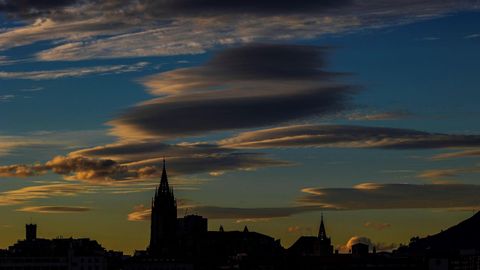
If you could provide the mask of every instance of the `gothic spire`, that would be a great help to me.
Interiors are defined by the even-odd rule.
[[[321,215],[321,221],[319,230],[318,234],[318,238],[321,240],[323,240],[327,238],[326,232],[323,220],[323,212]]]
[[[168,182],[168,178],[166,170],[166,166],[165,157],[163,160],[163,168],[160,185],[159,190],[161,192],[163,192],[168,193],[170,190]]]

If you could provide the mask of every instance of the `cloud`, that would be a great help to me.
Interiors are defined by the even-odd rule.
[[[383,230],[391,227],[391,224],[389,223],[381,223],[373,222],[367,221],[369,222],[366,222],[362,225],[366,228],[371,228],[375,230],[381,231]]]
[[[13,205],[25,203],[37,199],[42,199],[61,196],[62,197],[74,196],[81,193],[88,193],[89,191],[88,187],[78,184],[50,184],[48,185],[32,186],[24,187],[19,189],[0,192],[0,206],[7,205]]]
[[[264,167],[281,166],[293,165],[288,162],[270,158],[264,154],[260,153],[239,152],[238,150],[220,147],[214,144],[202,143],[190,143],[168,144],[155,140],[148,141],[121,141],[116,143],[74,151],[69,154],[70,157],[84,157],[96,159],[110,159],[129,167],[136,168],[140,167],[153,168],[161,168],[163,161],[163,157],[167,159],[169,170],[173,175],[182,175],[204,173],[209,173],[212,175],[220,175],[225,172],[239,170],[253,170]]]
[[[351,4],[351,0],[299,0],[295,4],[287,0],[262,0],[258,1],[252,0],[233,0],[229,1],[215,0],[167,0],[165,1],[152,1],[150,13],[156,16],[162,17],[169,16],[191,16],[195,17],[206,16],[216,16],[222,14],[246,14],[273,15],[297,13],[306,13],[322,11],[326,9],[342,7]]]
[[[445,159],[462,158],[471,158],[480,157],[480,150],[464,150],[466,151],[455,152],[439,154],[432,157],[432,159],[437,160]]]
[[[58,141],[56,142],[51,141],[43,140],[37,137],[24,136],[20,136],[0,135],[0,156],[6,156],[12,154],[15,150],[21,148],[32,148],[51,147],[54,145],[58,145]]]
[[[39,164],[31,165],[27,165],[20,164],[16,165],[12,165],[0,166],[0,177],[27,177],[39,175],[43,174],[47,171],[45,167]]]
[[[476,147],[480,146],[480,135],[461,135],[421,132],[416,130],[391,128],[359,126],[337,125],[292,125],[267,129],[245,132],[233,137],[220,141],[220,145],[227,147],[240,148],[266,148],[289,147],[330,147],[353,148],[372,148],[395,149],[429,149],[455,147]]]
[[[109,124],[113,126],[112,133],[123,138],[166,138],[202,134],[210,132],[270,125],[313,116],[321,116],[341,110],[346,106],[347,101],[352,93],[352,88],[331,82],[338,74],[324,71],[324,57],[325,49],[312,46],[286,45],[266,45],[260,44],[225,50],[218,54],[204,66],[176,70],[159,74],[146,79],[142,82],[150,88],[150,92],[161,97],[150,100],[128,110]]]
[[[480,37],[480,34],[476,33],[475,34],[471,34],[464,37],[466,39],[475,39]]]
[[[255,170],[259,168],[270,167],[287,166],[292,165],[292,163],[265,157],[265,154],[259,153],[232,153],[228,154],[212,155],[200,156],[202,155],[169,159],[169,163],[172,168],[171,172],[178,174],[188,174],[209,173],[213,176],[221,175],[225,172],[229,171],[242,170],[246,171]],[[135,167],[142,166],[148,166],[160,167],[163,159],[161,158],[156,158],[154,159],[144,160],[136,162],[128,163],[126,165]]]
[[[479,185],[454,184],[417,185],[411,184],[386,184],[364,183],[351,188],[306,188],[301,191],[305,193],[297,200],[303,205],[297,206],[262,208],[246,208],[197,205],[188,205],[189,210],[211,219],[258,220],[285,217],[307,212],[325,210],[352,210],[385,209],[430,208],[457,208],[476,207],[480,206],[480,200],[477,195],[480,190]],[[139,221],[150,220],[150,208],[141,205],[135,207],[128,217],[129,221]],[[391,227],[390,223],[382,223],[367,222],[363,226],[381,230]]]
[[[0,177],[24,177],[40,175],[51,172],[64,176],[65,179],[80,180],[105,184],[116,181],[124,181],[148,179],[158,177],[161,173],[161,169],[163,162],[163,158],[135,159],[135,153],[130,153],[130,156],[124,155],[124,158],[128,158],[128,163],[121,163],[109,158],[90,157],[83,155],[78,155],[78,151],[73,154],[69,156],[57,156],[43,164],[38,163],[33,165],[19,164],[0,166]],[[182,150],[181,147],[177,157],[169,156],[168,163],[172,168],[170,172],[175,175],[180,175],[206,173],[215,174],[219,175],[227,171],[240,170],[253,170],[258,168],[276,166],[286,166],[291,164],[287,162],[271,159],[260,153],[221,153],[225,150],[219,149],[217,153],[207,154],[199,152],[194,152],[186,156],[181,156]],[[155,153],[145,153],[143,157],[156,154]],[[79,151],[85,153],[88,150]],[[97,156],[102,155],[97,153]]]
[[[69,150],[76,149],[110,141],[112,139],[105,134],[106,130],[80,130],[76,131],[37,131],[29,132],[13,135],[0,135],[0,157],[18,154],[22,151],[28,150],[36,156],[39,156],[41,152],[48,152],[54,149]]]
[[[403,119],[407,117],[411,116],[411,114],[407,112],[403,111],[393,111],[389,112],[355,112],[348,114],[344,115],[348,120],[357,121],[373,121],[394,120]]]
[[[371,239],[367,237],[359,236],[353,236],[348,240],[346,244],[340,247],[340,251],[344,252],[345,253],[349,253],[351,250],[352,246],[358,243],[362,243],[368,245],[370,249],[374,246],[374,245]]]
[[[25,25],[6,29],[0,36],[0,46],[5,49],[47,40],[54,40],[54,47],[39,53],[38,58],[45,60],[78,60],[83,59],[200,53],[210,48],[219,45],[278,40],[290,40],[300,38],[311,38],[330,33],[345,32],[363,28],[374,28],[423,20],[461,10],[476,9],[475,1],[456,1],[428,2],[416,0],[392,1],[376,0],[372,1],[352,0],[330,1],[272,1],[268,0],[254,1],[152,1],[147,0],[133,1],[73,1],[39,4],[34,1],[5,1],[0,9],[15,17],[24,19]]]
[[[10,94],[6,94],[8,95],[0,95],[0,103],[7,102],[8,102],[15,98],[17,96]]]
[[[0,79],[17,79],[40,80],[46,80],[63,78],[74,77],[80,77],[92,75],[97,75],[118,74],[139,71],[149,64],[146,62],[139,62],[132,65],[121,65],[103,66],[99,66],[80,68],[72,68],[60,70],[29,71],[21,72],[12,72],[0,71]],[[2,99],[0,95],[0,103]]]
[[[83,156],[95,158],[106,158],[115,160],[119,162],[131,162],[158,158],[160,157],[164,157],[168,159],[192,156],[201,156],[227,154],[235,152],[237,150],[225,148],[221,148],[214,144],[202,143],[190,143],[168,144],[164,142],[156,140],[149,140],[147,141],[122,141],[111,144],[78,150],[70,153],[69,156]]]
[[[131,168],[109,159],[94,159],[83,157],[73,157],[57,156],[43,164],[28,165],[22,164],[0,166],[0,177],[22,177],[38,175],[46,173],[50,171],[64,176],[68,179],[91,181],[98,182],[105,182],[125,180],[132,180],[150,178],[159,174],[158,168],[143,166],[145,167]]]
[[[0,47],[7,48],[48,40],[55,41],[54,46],[38,54],[39,58],[45,60],[76,60],[94,58],[103,58],[200,53],[219,45],[240,44],[251,42],[313,38],[330,33],[340,33],[365,28],[375,28],[418,21],[462,10],[473,10],[477,8],[476,2],[472,0],[462,1],[430,1],[410,0],[396,1],[374,0],[365,1],[361,0],[283,1],[261,0],[257,1],[183,0],[152,1],[148,0],[124,1],[102,1],[92,0],[80,1],[66,0],[55,3],[33,3],[36,1],[5,1],[0,9],[12,16],[24,19],[25,25],[8,29],[0,34]]]
[[[417,176],[421,178],[431,179],[442,180],[442,179],[456,177],[462,174],[475,173],[480,173],[480,166],[473,166],[475,167],[454,168],[440,169],[436,169],[426,170],[422,172]]]
[[[368,245],[370,250],[371,250],[375,247],[376,251],[391,251],[399,246],[397,245],[399,244],[392,243],[388,244],[380,242],[376,243],[371,240],[370,238],[363,236],[353,236],[348,240],[346,244],[339,247],[339,250],[343,253],[348,253],[350,252],[353,245],[358,243],[362,243]]]
[[[86,212],[91,210],[92,209],[88,207],[76,206],[26,206],[28,207],[23,207],[16,210],[19,211],[24,212],[41,213],[71,213]]]
[[[245,208],[229,207],[207,206],[197,206],[193,205],[188,207],[189,210],[211,219],[234,219],[241,222],[257,220],[255,221],[275,218],[286,217],[305,212],[321,210],[321,208],[308,206],[267,208]],[[150,209],[142,205],[134,207],[133,211],[129,213],[127,219],[131,221],[146,221],[150,220]]]
[[[14,14],[22,16],[26,16],[45,15],[45,13],[53,13],[57,10],[80,1],[76,0],[57,0],[53,1],[45,0],[4,0],[0,2],[0,11],[3,11],[13,15]]]
[[[458,208],[467,207],[474,208],[480,206],[480,199],[477,194],[480,190],[480,185],[458,184],[425,184],[421,185],[411,184],[393,184],[363,183],[350,188],[306,188],[301,191],[305,193],[298,201],[306,205],[310,205],[333,209],[344,210],[386,209],[439,208]]]

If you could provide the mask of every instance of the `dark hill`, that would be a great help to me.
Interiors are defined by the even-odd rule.
[[[476,249],[480,249],[480,212],[477,212],[475,215],[446,230],[434,235],[421,238],[416,237],[411,239],[408,249],[410,252],[419,253],[427,252],[428,253],[457,253],[461,250]]]

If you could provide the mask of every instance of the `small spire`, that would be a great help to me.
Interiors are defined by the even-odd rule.
[[[166,193],[170,192],[170,190],[168,182],[168,178],[166,170],[166,165],[165,158],[163,158],[163,167],[161,179],[160,186],[160,192],[164,192]]]
[[[222,225],[220,225],[219,231],[222,232],[224,232],[224,229]]]
[[[323,211],[321,214],[321,221],[318,234],[318,238],[321,240],[323,240],[327,238],[326,232],[323,220]]]
[[[245,225],[243,232],[246,233],[250,232],[249,231],[247,226]]]

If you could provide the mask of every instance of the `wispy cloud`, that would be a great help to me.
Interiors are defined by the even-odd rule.
[[[0,206],[5,205],[13,205],[25,203],[34,200],[38,199],[42,199],[54,197],[63,197],[74,196],[81,193],[89,193],[88,187],[78,184],[66,184],[54,184],[24,187],[19,189],[6,191],[0,193]]]
[[[462,184],[391,184],[369,183],[364,183],[348,188],[306,188],[302,190],[305,194],[299,199],[299,202],[309,205],[341,210],[389,209],[436,208],[462,208],[467,207],[471,209],[480,206],[480,199],[477,194],[480,190],[480,185]]]
[[[92,209],[88,207],[76,206],[26,206],[28,207],[23,207],[16,210],[19,211],[24,212],[39,213],[73,213],[86,212],[91,210]]]
[[[466,39],[475,39],[480,37],[480,34],[476,33],[475,34],[471,34],[464,37]]]
[[[376,28],[389,25],[402,24],[439,16],[460,10],[469,10],[477,8],[475,1],[423,1],[415,0],[393,1],[378,0],[304,1],[272,1],[268,0],[252,1],[196,1],[187,0],[173,1],[88,1],[55,1],[56,4],[41,5],[33,1],[20,5],[15,1],[3,1],[0,10],[7,13],[12,17],[25,21],[26,25],[7,29],[0,34],[0,47],[7,48],[48,40],[56,41],[57,45],[38,54],[39,58],[45,60],[75,60],[93,58],[186,54],[203,52],[213,46],[263,41],[313,38],[324,34],[344,32],[365,28]]]
[[[315,207],[304,206],[296,207],[288,207],[266,208],[245,208],[229,207],[207,206],[199,206],[192,205],[187,208],[211,219],[232,219],[243,222],[265,220],[275,218],[286,217],[305,212],[322,210],[321,208]],[[131,221],[145,221],[150,220],[151,209],[142,205],[134,206],[133,212],[129,213],[127,219]]]
[[[28,149],[31,151],[46,151],[53,148],[68,150],[86,147],[111,140],[111,138],[107,135],[105,130],[80,130],[78,131],[39,131],[27,132],[16,135],[4,135],[0,134],[0,157],[14,154],[18,151]]]
[[[422,171],[418,176],[418,177],[427,179],[438,180],[442,180],[451,178],[456,177],[463,174],[478,173],[480,173],[480,166],[475,166],[471,167],[451,168],[434,169]]]
[[[338,125],[293,125],[267,129],[245,132],[233,137],[220,141],[220,145],[227,147],[240,148],[271,148],[294,147],[328,147],[351,148],[372,148],[395,149],[428,149],[458,147],[480,147],[480,135],[463,135],[451,134],[431,133],[408,129],[360,126]]]
[[[369,112],[355,111],[357,112],[348,113],[344,115],[340,115],[340,116],[349,119],[347,120],[360,121],[374,121],[395,120],[404,119],[410,117],[411,115],[410,113],[403,111],[378,112]]]
[[[0,103],[8,102],[14,99],[17,96],[10,94],[6,94],[8,95],[0,95]]]
[[[432,159],[437,160],[445,159],[464,158],[473,158],[480,157],[480,150],[475,150],[477,149],[473,150],[468,150],[456,152],[444,153],[433,156]]]
[[[381,223],[369,221],[368,221],[363,224],[363,226],[366,228],[370,228],[376,230],[381,231],[385,229],[390,228],[392,225],[389,223]]]
[[[79,68],[74,68],[58,70],[31,71],[19,72],[12,72],[0,71],[0,79],[17,79],[40,80],[47,80],[63,78],[74,77],[80,77],[92,75],[97,75],[118,74],[137,71],[141,70],[149,64],[146,62],[140,62],[132,65],[121,65],[103,66],[99,66]]]

